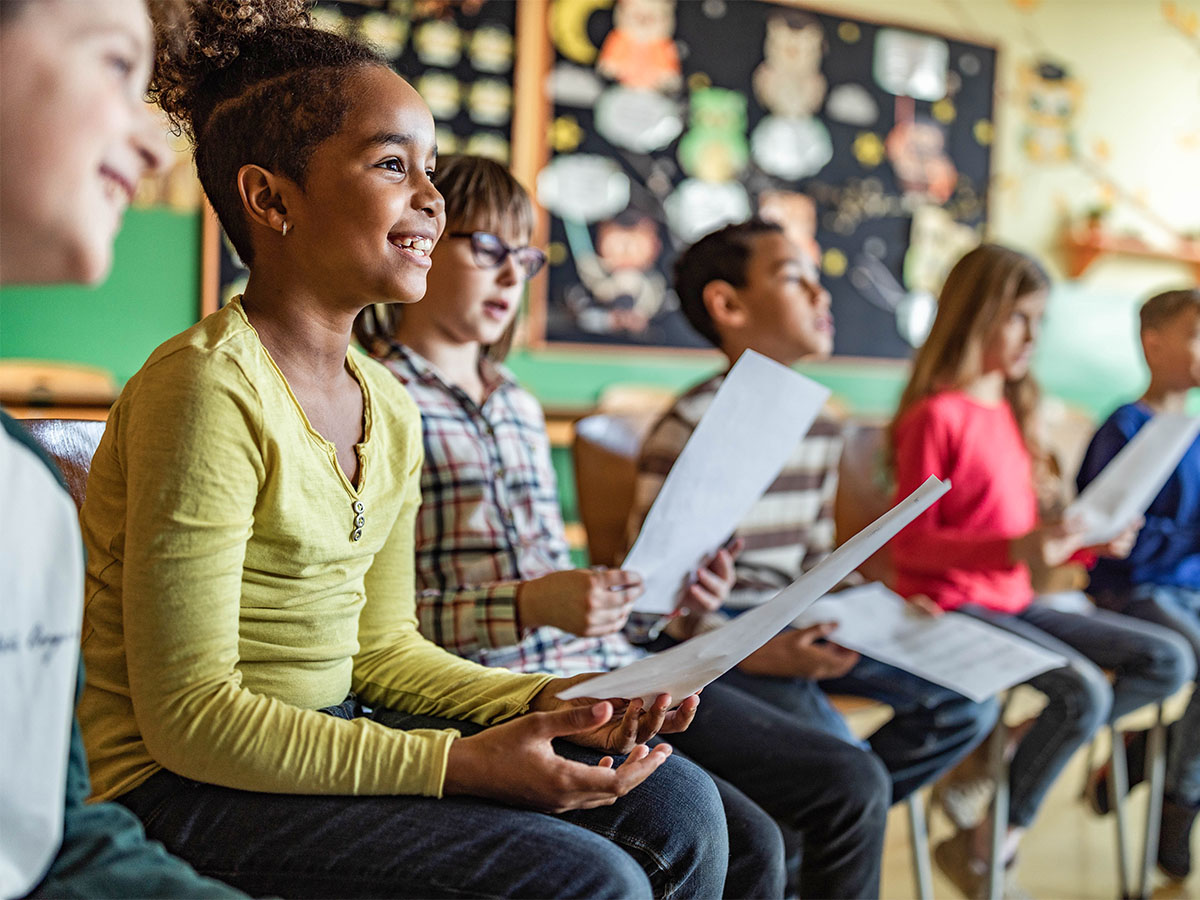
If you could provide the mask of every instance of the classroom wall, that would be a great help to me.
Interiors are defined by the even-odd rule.
[[[1110,227],[1165,243],[1164,223],[1182,231],[1200,232],[1200,212],[1195,203],[1200,157],[1200,46],[1169,21],[1172,4],[1135,0],[911,0],[902,6],[889,0],[841,0],[838,11],[995,41],[1001,48],[995,165],[997,174],[991,195],[991,237],[1039,255],[1060,279],[1064,272],[1059,240],[1064,222],[1099,204],[1111,204]],[[156,209],[129,211],[112,278],[103,287],[0,290],[0,357],[31,356],[104,365],[124,382],[158,343],[192,323],[198,306],[199,218]],[[1079,280],[1057,283],[1035,367],[1047,390],[1098,416],[1140,390],[1145,378],[1131,326],[1137,303],[1154,290],[1195,281],[1194,270],[1178,262],[1109,256],[1099,259]],[[510,365],[544,403],[560,409],[585,409],[607,385],[631,381],[679,389],[718,368],[716,354],[647,354],[558,349],[516,351]],[[1067,67],[1083,86],[1081,105],[1073,125],[1076,141],[1091,162],[1034,163],[1021,150],[1026,102],[1019,89],[1019,68],[1044,55]],[[833,388],[853,411],[868,417],[886,416],[903,383],[903,364],[836,360],[804,370]]]
[[[122,383],[135,373],[155,346],[197,321],[199,305],[200,217],[162,209],[130,210],[115,246],[115,264],[110,278],[101,287],[57,286],[0,289],[0,358],[23,357],[82,362],[110,369]]]

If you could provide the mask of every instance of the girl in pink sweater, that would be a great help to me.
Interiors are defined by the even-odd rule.
[[[942,608],[975,616],[1065,656],[1068,665],[1035,677],[1028,683],[1047,696],[1047,705],[1017,744],[1010,772],[1011,799],[1005,861],[1009,865],[1050,784],[1072,755],[1103,723],[1173,694],[1193,673],[1189,649],[1169,630],[1106,611],[1066,612],[1036,603],[1029,568],[1059,565],[1082,548],[1082,533],[1073,522],[1039,522],[1032,463],[1040,450],[1032,432],[1038,388],[1029,368],[1047,301],[1048,277],[1032,258],[1000,246],[983,244],[960,259],[947,278],[929,338],[918,354],[891,428],[897,495],[903,498],[931,474],[952,479],[953,489],[892,541],[897,590],[906,596],[926,594]],[[990,832],[986,822],[937,847],[938,862],[969,896],[974,895],[985,875]],[[1112,544],[1089,549],[1107,555],[1127,555],[1136,531],[1132,529]],[[1105,669],[1117,673],[1111,685]]]

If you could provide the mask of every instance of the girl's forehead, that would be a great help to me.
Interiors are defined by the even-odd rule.
[[[386,67],[372,65],[354,73],[344,92],[349,104],[343,131],[352,132],[354,136],[375,140],[387,134],[402,137],[415,149],[425,153],[436,153],[436,142],[432,115],[418,93],[401,77]]]
[[[1048,299],[1048,290],[1036,290],[1015,297],[1007,308],[1016,313],[1037,314],[1045,312]]]

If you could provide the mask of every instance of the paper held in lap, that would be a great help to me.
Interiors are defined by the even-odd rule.
[[[599,677],[574,685],[558,695],[562,700],[583,697],[642,699],[649,705],[660,693],[668,693],[678,701],[717,679],[792,622],[797,616],[854,570],[949,489],[950,483],[931,476],[923,485],[763,605],[741,615],[723,627]]]
[[[1051,669],[1066,665],[1066,658],[970,616],[951,612],[934,618],[913,608],[882,584],[873,583],[828,596],[811,605],[794,623],[798,628],[821,622],[838,622],[838,629],[830,636],[830,641],[939,684],[978,702]]]
[[[749,349],[734,365],[668,474],[623,565],[622,569],[638,572],[644,579],[644,592],[633,608],[640,612],[665,614],[674,611],[679,593],[706,556],[728,539],[780,472],[824,405],[830,392],[817,383]]]
[[[1172,413],[1159,413],[1142,427],[1066,510],[1064,519],[1080,518],[1086,527],[1085,546],[1107,543],[1115,538],[1151,505],[1200,431],[1200,418]]]

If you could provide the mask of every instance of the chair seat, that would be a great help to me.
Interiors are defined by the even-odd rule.
[[[107,424],[103,421],[64,419],[28,419],[21,422],[31,435],[58,467],[67,483],[68,490],[78,509],[82,507],[85,497],[87,480],[91,462]]]

